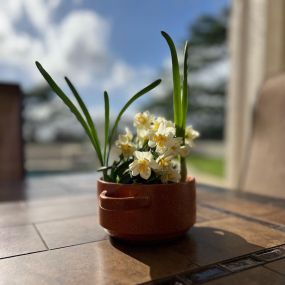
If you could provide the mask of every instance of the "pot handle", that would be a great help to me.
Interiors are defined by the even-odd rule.
[[[106,189],[99,194],[100,205],[103,209],[110,210],[132,210],[149,207],[150,205],[150,198],[147,196],[140,196],[136,197],[132,196],[126,197],[114,197],[108,196],[108,193]]]

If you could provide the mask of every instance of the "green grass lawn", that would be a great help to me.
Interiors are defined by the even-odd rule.
[[[188,165],[194,169],[202,173],[219,177],[224,177],[225,169],[225,162],[223,158],[212,158],[205,156],[197,154],[191,154],[188,160]]]

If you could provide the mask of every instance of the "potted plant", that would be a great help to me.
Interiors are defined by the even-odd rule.
[[[167,33],[161,32],[171,51],[173,82],[173,106],[174,122],[153,115],[146,111],[136,114],[134,120],[135,134],[128,129],[113,142],[116,134],[118,125],[123,114],[134,101],[160,84],[161,80],[155,81],[137,93],[123,106],[111,129],[109,117],[109,98],[108,93],[104,91],[105,113],[105,139],[102,147],[94,124],[86,106],[71,81],[65,77],[66,82],[76,99],[81,111],[70,100],[40,64],[36,62],[37,67],[52,89],[69,108],[81,124],[90,140],[98,157],[101,167],[97,170],[103,173],[97,184],[97,190],[99,202],[99,216],[100,224],[108,231],[111,236],[127,240],[139,240],[144,241],[168,239],[183,235],[195,223],[196,215],[196,198],[195,179],[187,175],[186,159],[193,144],[193,140],[200,135],[190,126],[186,128],[186,117],[188,106],[188,84],[187,80],[188,66],[188,43],[186,42],[184,52],[183,79],[181,81],[178,59],[175,45]],[[110,164],[110,154],[113,143],[118,153],[118,158]]]

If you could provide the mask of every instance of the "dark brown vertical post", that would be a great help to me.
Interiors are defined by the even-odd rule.
[[[23,179],[24,175],[23,149],[22,128],[22,94],[19,86],[15,84],[0,84],[0,182],[18,181]]]

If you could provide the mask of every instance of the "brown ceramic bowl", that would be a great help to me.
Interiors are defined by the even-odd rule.
[[[157,184],[148,185],[142,184],[121,184],[111,183],[100,180],[98,180],[97,184],[99,204],[99,218],[101,226],[105,228],[111,236],[125,240],[140,241],[152,241],[176,238],[186,233],[192,227],[196,220],[196,195],[195,178],[189,177],[185,183]]]

